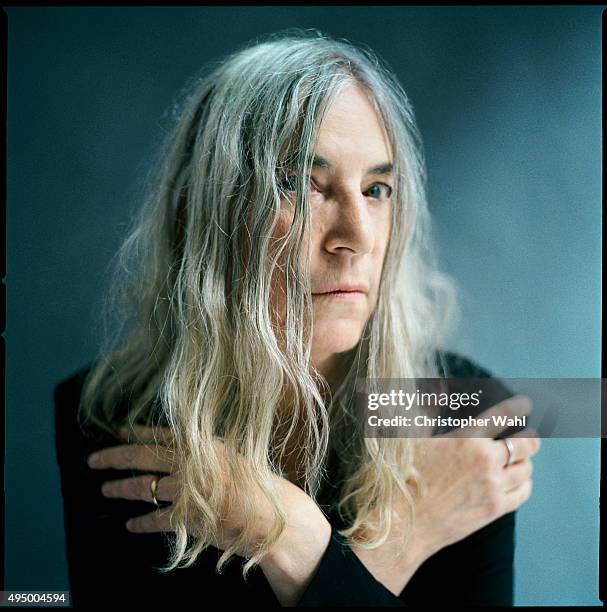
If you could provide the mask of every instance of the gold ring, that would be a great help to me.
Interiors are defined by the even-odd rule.
[[[154,478],[151,483],[151,493],[152,499],[154,504],[158,507],[160,506],[156,497],[156,492],[157,488],[158,478]]]

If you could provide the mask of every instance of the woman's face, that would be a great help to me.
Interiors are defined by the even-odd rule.
[[[376,304],[381,273],[390,232],[392,179],[390,146],[381,120],[361,89],[356,85],[349,85],[336,99],[327,114],[320,130],[309,182],[311,214],[311,237],[304,236],[303,254],[310,239],[310,263],[313,315],[312,363],[322,372],[334,364],[336,354],[352,349],[359,341],[362,331]],[[278,177],[284,192],[282,217],[274,237],[283,236],[292,223],[295,191],[294,171],[286,170]],[[275,273],[272,282],[271,310],[284,322],[284,273]]]

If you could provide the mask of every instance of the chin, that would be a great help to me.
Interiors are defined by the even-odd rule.
[[[359,326],[353,326],[352,324],[344,325],[336,324],[326,328],[315,329],[314,335],[315,339],[313,343],[312,352],[319,354],[326,354],[341,353],[350,350],[356,346],[360,339],[362,330]]]

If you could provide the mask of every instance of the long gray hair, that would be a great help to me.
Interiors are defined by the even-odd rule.
[[[243,566],[244,578],[280,537],[287,518],[274,484],[288,440],[303,435],[304,490],[318,502],[327,474],[336,495],[332,502],[346,526],[341,532],[352,543],[371,548],[384,543],[393,523],[393,506],[400,504],[399,518],[405,526],[403,547],[407,542],[416,516],[410,486],[424,487],[414,466],[414,439],[362,437],[353,401],[356,378],[406,378],[438,376],[436,356],[458,315],[454,282],[437,271],[435,251],[431,244],[422,146],[410,102],[391,70],[369,49],[313,31],[290,30],[247,45],[210,68],[189,86],[148,186],[148,195],[117,257],[103,315],[120,323],[108,336],[87,379],[81,398],[81,415],[110,433],[123,424],[163,425],[172,431],[176,465],[184,485],[170,512],[175,535],[166,571],[191,565],[205,548],[214,543],[224,506],[239,492],[258,486],[275,511],[274,530]],[[366,91],[384,124],[393,152],[394,180],[391,233],[384,262],[377,304],[356,347],[348,352],[344,377],[331,395],[310,362],[312,326],[309,266],[299,267],[303,234],[309,227],[310,212],[307,189],[298,190],[291,229],[277,245],[272,235],[282,207],[277,171],[287,162],[295,164],[299,178],[309,174],[315,139],[327,109],[340,91],[354,81]],[[273,270],[279,264],[286,277],[286,317],[282,344],[272,324],[269,300]],[[218,560],[217,571],[252,538],[255,507],[250,499],[244,498],[244,530]],[[293,398],[290,425],[282,439],[275,435],[281,425],[279,403],[286,393]],[[227,461],[224,465],[215,441],[221,440]],[[331,456],[336,469],[326,469]]]

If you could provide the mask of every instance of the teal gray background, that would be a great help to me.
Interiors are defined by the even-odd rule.
[[[429,174],[429,194],[444,268],[458,279],[464,300],[464,324],[451,346],[498,375],[508,377],[600,377],[601,95],[601,7],[493,7],[176,7],[8,8],[8,120],[6,462],[6,589],[67,589],[62,509],[52,430],[52,386],[93,358],[99,340],[91,329],[109,261],[124,234],[151,151],[160,137],[177,91],[207,62],[262,34],[293,27],[312,27],[371,46],[393,66],[412,100],[425,143]],[[598,604],[599,439],[546,440],[534,461],[534,496],[519,510],[516,559],[516,605]]]

